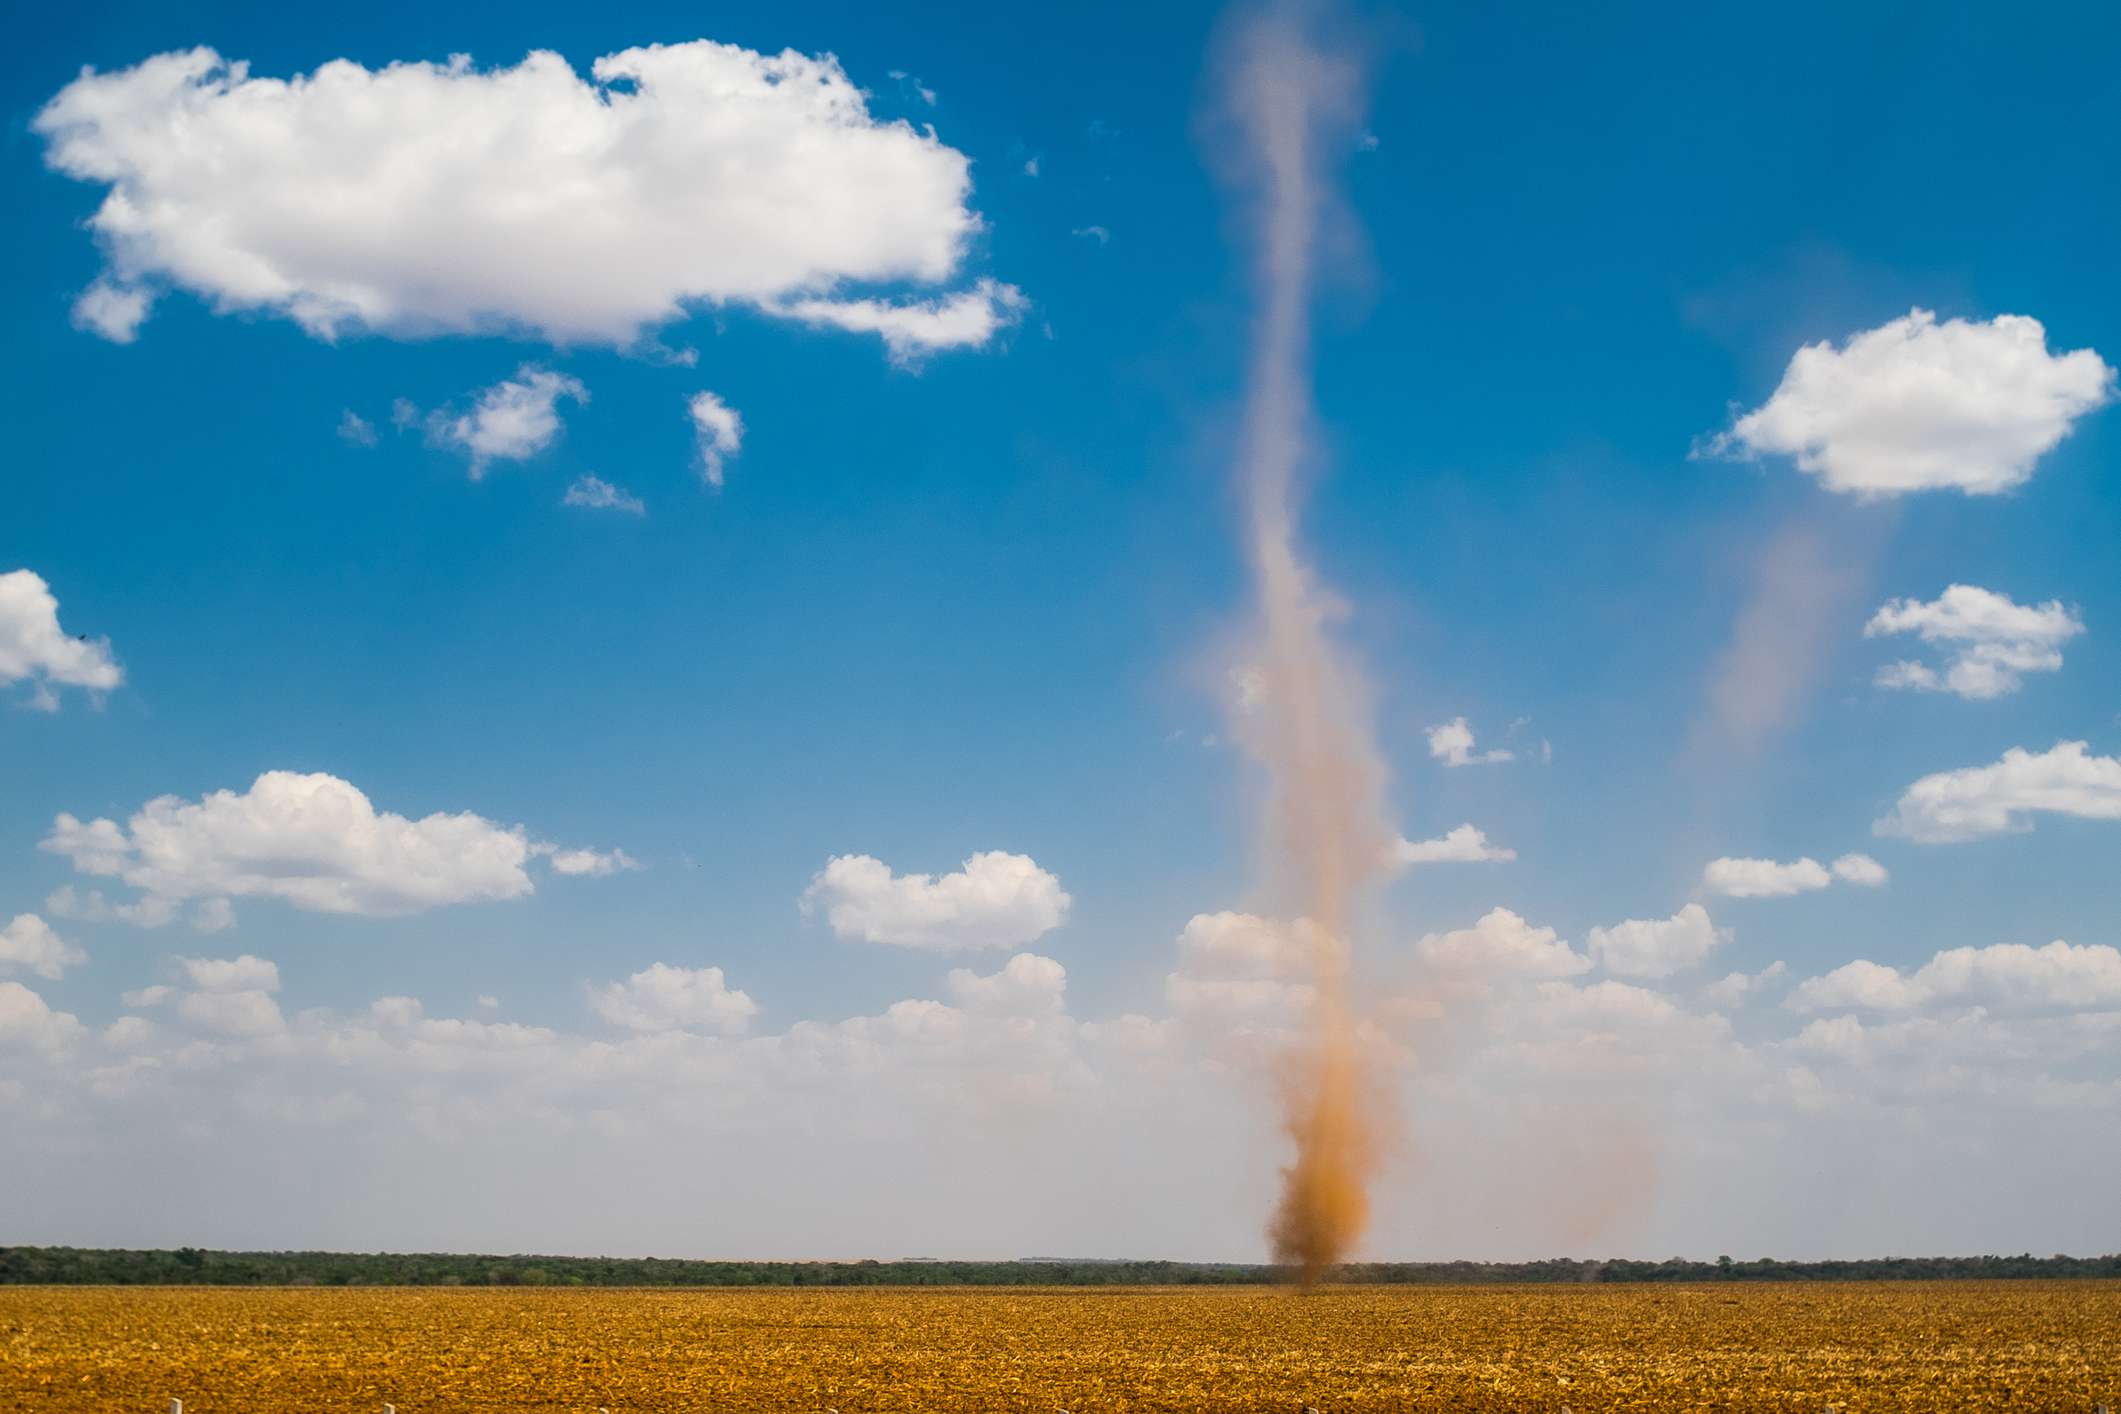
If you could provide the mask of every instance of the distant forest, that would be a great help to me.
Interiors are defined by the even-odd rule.
[[[362,1254],[319,1252],[244,1253],[187,1248],[159,1250],[0,1247],[0,1285],[438,1286],[579,1286],[583,1287],[1217,1285],[1273,1283],[1287,1278],[1285,1269],[1262,1265],[1096,1260],[766,1262],[512,1255]],[[2087,1258],[2016,1256],[1885,1258],[1832,1261],[1551,1260],[1523,1263],[1361,1263],[1336,1268],[1332,1280],[1345,1283],[1413,1284],[1606,1283],[2081,1278],[2121,1278],[2121,1254]]]

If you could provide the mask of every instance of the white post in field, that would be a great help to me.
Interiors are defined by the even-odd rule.
[[[183,1414],[183,1409],[182,1400],[177,1398],[171,1398],[169,1406],[169,1414]]]

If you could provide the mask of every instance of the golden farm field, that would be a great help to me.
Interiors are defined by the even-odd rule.
[[[1401,1410],[1917,1410],[2085,1411],[2121,1403],[2121,1282],[1334,1288],[1307,1295],[1271,1288],[550,1290],[422,1289],[0,1288],[0,1410],[161,1414],[179,1396],[187,1414],[272,1414],[300,1410],[378,1411],[569,1410],[954,1411]]]

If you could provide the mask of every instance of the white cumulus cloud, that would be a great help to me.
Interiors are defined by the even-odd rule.
[[[1456,980],[1556,980],[1580,974],[1593,966],[1590,960],[1574,950],[1549,927],[1536,927],[1511,910],[1497,907],[1482,917],[1470,928],[1423,936],[1413,947],[1416,958],[1433,970]]]
[[[747,993],[727,987],[721,967],[688,969],[657,962],[620,982],[612,982],[590,993],[591,1008],[606,1021],[639,1033],[691,1029],[731,1035],[743,1032],[759,1008]]]
[[[1952,584],[1934,601],[1897,598],[1880,607],[1865,627],[1865,637],[1910,633],[1949,652],[1943,670],[1916,660],[1897,661],[1880,669],[1875,680],[1881,687],[1949,692],[1966,699],[1987,700],[2017,692],[2026,673],[2057,671],[2063,664],[2062,645],[2085,630],[2080,617],[2057,600],[2039,605],[2021,605],[2002,594],[1972,585]]]
[[[1015,324],[1029,303],[1015,287],[984,278],[968,290],[924,301],[896,303],[873,299],[795,299],[768,306],[775,313],[811,325],[879,335],[896,362],[909,365],[931,350],[983,346],[1001,330]]]
[[[478,392],[472,408],[465,413],[435,412],[427,418],[428,437],[437,444],[460,450],[469,457],[471,477],[478,480],[495,460],[526,460],[551,445],[561,430],[558,405],[563,398],[582,403],[589,401],[586,387],[576,378],[527,364],[510,377]]]
[[[1178,937],[1179,966],[1165,977],[1164,997],[1172,1013],[1205,1032],[1228,1040],[1262,1030],[1270,1032],[1294,1023],[1316,995],[1307,981],[1313,949],[1328,945],[1308,920],[1287,921],[1232,911],[1193,915]]]
[[[189,989],[152,988],[125,995],[127,1006],[155,1005],[175,994],[175,1010],[181,1019],[197,1028],[219,1036],[239,1040],[279,1035],[287,1025],[273,994],[280,990],[281,980],[275,962],[246,953],[235,958],[178,958],[174,960]]]
[[[1985,323],[1954,319],[1940,323],[1930,311],[1915,309],[1906,316],[1852,336],[1840,349],[1826,341],[1799,349],[1767,404],[1742,415],[1707,448],[1714,453],[1786,454],[1831,490],[1872,498],[1933,489],[1955,489],[1975,495],[2007,491],[2030,478],[2037,460],[2063,439],[2076,419],[2112,398],[2116,374],[2093,349],[2050,355],[2042,323],[2027,316],[2003,315]]]
[[[1608,971],[1627,977],[1663,978],[1700,963],[1718,946],[1730,940],[1729,930],[1717,928],[1702,905],[1690,902],[1669,920],[1628,920],[1611,926],[1591,928],[1586,940],[1589,951]]]
[[[1188,975],[1208,977],[1285,977],[1305,972],[1305,952],[1310,934],[1307,924],[1292,927],[1275,920],[1247,913],[1226,911],[1193,915],[1178,936],[1181,967]]]
[[[285,1020],[275,999],[263,989],[191,992],[180,997],[176,1005],[177,1014],[185,1021],[205,1031],[235,1039],[251,1039],[275,1035],[285,1030]]]
[[[84,1031],[77,1018],[70,1013],[54,1012],[39,994],[18,982],[0,980],[0,1045],[45,1053],[56,1052],[75,1042]]]
[[[954,1004],[969,1011],[1001,1015],[1038,1015],[1058,1012],[1065,1006],[1065,969],[1056,960],[1029,952],[1016,954],[996,973],[983,976],[963,967],[951,970],[945,981]]]
[[[2051,813],[2098,820],[2121,820],[2121,759],[2091,755],[2086,741],[2063,741],[2042,754],[2013,747],[1990,766],[1949,770],[1922,777],[1907,788],[1891,813],[1873,825],[1876,834],[1900,836],[1924,843],[1949,843],[2030,830],[2034,813]]]
[[[58,623],[58,603],[47,582],[33,570],[21,569],[0,574],[0,687],[27,680],[32,686],[32,704],[48,711],[58,706],[54,686],[71,686],[98,692],[113,690],[124,679],[107,640],[69,634]]]
[[[1419,842],[1400,838],[1387,851],[1388,864],[1395,868],[1424,864],[1450,862],[1507,862],[1517,859],[1516,850],[1492,843],[1483,831],[1467,822],[1451,830],[1441,837]]]
[[[247,991],[277,992],[280,988],[280,977],[275,962],[247,954],[232,958],[179,958],[176,963],[193,990],[204,993],[229,993]]]
[[[703,390],[693,395],[686,405],[694,428],[703,479],[711,486],[720,487],[724,481],[726,460],[740,453],[744,429],[741,415],[714,392]]]
[[[1432,758],[1442,760],[1448,768],[1514,761],[1514,753],[1506,749],[1494,749],[1475,753],[1475,738],[1465,717],[1460,716],[1447,723],[1430,728],[1426,734]]]
[[[79,965],[87,960],[85,952],[62,938],[39,916],[25,913],[16,916],[4,926],[0,926],[0,970],[21,969],[49,980],[58,980],[67,967]]]
[[[135,341],[139,327],[150,315],[155,298],[153,291],[99,277],[81,292],[72,308],[72,320],[76,327],[118,344],[129,344]]]
[[[1874,888],[1883,886],[1889,879],[1888,871],[1875,859],[1865,854],[1852,852],[1838,857],[1832,863],[1833,874],[1841,881],[1859,887]]]
[[[159,287],[188,289],[221,310],[269,310],[326,339],[357,328],[398,336],[528,329],[553,342],[629,345],[696,305],[735,305],[885,334],[894,349],[982,342],[1020,295],[989,280],[930,305],[893,306],[849,288],[904,283],[934,288],[955,280],[982,221],[969,207],[970,161],[927,129],[871,117],[865,95],[830,55],[768,54],[701,40],[623,50],[597,59],[585,78],[552,51],[535,51],[512,68],[400,61],[375,70],[343,59],[286,79],[262,77],[204,47],[156,55],[128,69],[83,73],[32,120],[53,169],[108,189],[90,223],[108,263],[76,317],[111,338],[130,339]]]
[[[1785,863],[1766,858],[1723,857],[1711,861],[1703,871],[1703,887],[1711,894],[1736,898],[1782,897],[1826,889],[1837,880],[1858,887],[1874,888],[1884,885],[1890,876],[1882,864],[1866,854],[1850,853],[1839,856],[1828,867],[1807,856]]]
[[[1057,878],[1024,855],[989,850],[969,857],[959,871],[938,877],[926,874],[895,875],[883,862],[866,855],[835,856],[814,878],[800,901],[805,915],[822,912],[835,934],[843,939],[928,949],[995,949],[1022,946],[1062,924],[1072,901]]]
[[[2074,945],[2058,939],[2038,948],[2018,943],[1942,950],[1913,973],[1867,960],[1858,960],[1802,983],[1790,996],[1789,1006],[1808,1011],[1860,1009],[1899,1012],[1946,1004],[1975,1005],[1998,1011],[2056,1009],[2091,1010],[2121,1006],[2121,950],[2105,945]]]
[[[1712,861],[1704,868],[1703,885],[1710,893],[1739,898],[1784,896],[1827,888],[1833,880],[1829,870],[1808,856],[1788,863],[1758,858],[1724,857]]]
[[[108,818],[84,821],[62,812],[40,848],[65,857],[83,874],[116,878],[142,892],[143,902],[275,897],[307,911],[378,916],[404,915],[451,904],[514,898],[533,892],[524,866],[535,850],[521,827],[504,826],[469,812],[431,814],[416,820],[377,809],[357,787],[329,774],[268,771],[242,793],[220,789],[195,802],[168,795],[149,801],[123,825]]]
[[[1720,979],[1701,988],[1701,996],[1713,1006],[1729,1008],[1741,1005],[1750,997],[1784,976],[1787,971],[1786,964],[1780,959],[1756,973],[1732,972]]]
[[[114,1050],[125,1052],[144,1050],[156,1037],[155,1024],[146,1018],[128,1015],[118,1018],[103,1029],[101,1039],[106,1046]]]

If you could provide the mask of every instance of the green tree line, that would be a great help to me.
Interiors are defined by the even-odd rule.
[[[553,1256],[302,1252],[229,1252],[186,1247],[166,1250],[0,1247],[0,1284],[290,1286],[592,1286],[596,1287],[1172,1285],[1251,1284],[1282,1281],[1289,1273],[1268,1265],[1079,1260],[773,1262]],[[1599,1283],[2085,1278],[2121,1278],[2121,1257],[2020,1256],[1893,1257],[1830,1261],[1562,1259],[1520,1263],[1443,1262],[1350,1264],[1336,1270],[1332,1279],[1350,1283],[1408,1284]]]

